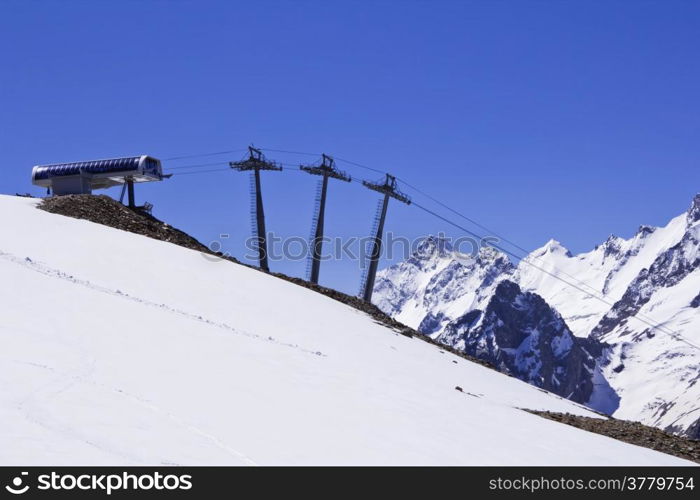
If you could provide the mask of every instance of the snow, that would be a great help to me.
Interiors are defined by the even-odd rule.
[[[114,229],[37,210],[35,200],[0,195],[0,319],[0,423],[0,463],[4,465],[343,464],[610,465],[682,465],[690,462],[547,420],[520,410],[526,408],[597,416],[585,408],[381,326],[363,313],[322,295],[240,265],[206,258],[197,252]]]

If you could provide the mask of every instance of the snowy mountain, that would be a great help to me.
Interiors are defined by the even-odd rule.
[[[474,256],[455,252],[444,238],[429,237],[424,239],[410,258],[378,273],[373,298],[376,305],[399,321],[429,335],[441,332],[448,323],[475,309],[482,308],[500,278],[513,272],[514,268],[506,256],[493,248],[484,247]]]
[[[0,356],[0,464],[116,464],[497,464],[674,465],[689,462],[535,416],[522,409],[546,410],[602,418],[581,406],[378,324],[368,315],[321,294],[249,268],[162,241],[38,210],[38,200],[0,196],[0,340],[3,346]],[[566,350],[570,335],[555,350],[554,357]]]
[[[491,248],[482,250],[474,257],[457,254],[446,244],[429,237],[412,258],[379,272],[374,300],[381,309],[438,340],[492,362],[506,372],[607,413],[700,438],[700,310],[700,194],[687,211],[661,228],[642,226],[630,240],[612,236],[588,253],[573,256],[562,244],[552,239],[513,267],[505,255]],[[554,346],[573,333],[572,364],[559,358],[558,373],[541,372],[544,366],[552,366],[547,344]],[[509,322],[498,315],[484,313],[492,302],[517,313]],[[515,347],[495,333],[507,326],[512,332],[509,337],[522,342]],[[570,383],[553,385],[552,374],[561,383],[561,370],[566,368]],[[538,317],[550,327],[544,329],[532,320]],[[580,389],[569,392],[571,382]],[[455,268],[461,272],[444,273]]]
[[[611,235],[605,242],[589,252],[574,256],[557,241],[551,240],[543,247],[532,252],[518,266],[516,279],[524,288],[536,291],[560,312],[576,336],[587,337],[616,301],[620,300],[633,280],[645,269],[650,267],[658,255],[679,242],[687,230],[686,213],[673,219],[667,226],[660,228],[641,226],[633,237],[627,240]]]

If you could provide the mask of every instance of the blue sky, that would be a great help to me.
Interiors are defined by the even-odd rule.
[[[700,3],[688,1],[422,1],[121,2],[0,2],[1,67],[0,104],[1,193],[42,193],[28,182],[32,165],[147,153],[160,158],[244,148],[251,142],[264,148],[327,153],[391,172],[526,248],[535,249],[554,236],[574,252],[586,251],[613,233],[627,237],[642,223],[660,225],[684,210],[700,187],[700,108],[699,95]],[[240,258],[249,228],[247,175],[222,171],[177,177],[137,189],[137,196],[155,204],[155,215],[209,242],[222,233],[231,235],[224,248]],[[315,179],[291,172],[265,174],[263,180],[268,227],[283,236],[309,235]],[[377,198],[359,185],[331,184],[326,233],[335,236],[367,235]],[[413,208],[391,204],[386,228],[409,238],[441,231],[459,237],[459,231]],[[321,283],[355,293],[360,277],[355,262],[330,262],[322,268]],[[166,167],[239,159],[241,153],[163,162]],[[272,263],[273,269],[301,276],[305,263]],[[310,159],[303,156],[269,153],[271,157],[290,164]],[[340,165],[358,178],[376,178],[375,173]],[[406,188],[422,205],[435,206]]]

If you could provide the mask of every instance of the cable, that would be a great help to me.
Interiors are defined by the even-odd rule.
[[[520,261],[523,261],[571,286],[591,297],[595,298],[612,308],[615,304],[605,300],[605,294],[600,294],[595,288],[564,271],[552,265],[553,270],[570,278],[580,285],[590,289],[592,292],[584,290],[560,278],[559,276],[548,272],[531,263],[528,259],[531,255],[531,253],[516,243],[504,237],[487,227],[448,206],[439,200],[422,190],[397,176],[396,179],[417,192],[444,208],[504,241],[523,252],[525,256],[520,256],[512,252],[506,251],[507,254]],[[336,157],[337,160],[369,170],[381,173],[383,173],[377,169],[355,162]],[[659,325],[654,324],[652,319],[647,316],[647,323],[663,332],[672,335],[680,335]],[[647,315],[639,314],[633,315],[641,320]],[[537,256],[532,256],[541,262],[543,260]],[[471,235],[476,234],[468,231]],[[483,238],[477,235],[481,240]],[[503,248],[498,249],[505,251]]]
[[[221,168],[217,169],[197,170],[182,172],[175,172],[171,175],[177,176],[186,175],[190,175],[203,173],[216,172],[232,171],[231,168]],[[223,162],[218,162],[220,163],[202,164],[200,165],[184,166],[181,168],[191,168],[209,166],[221,164],[226,164]],[[283,170],[282,172],[305,173],[297,168],[288,168]],[[280,163],[282,165],[292,167],[299,167],[296,164]],[[174,166],[171,170],[175,168],[178,168]]]
[[[212,172],[225,172],[223,171],[231,172],[231,168],[227,168],[223,169],[216,169],[204,170],[188,172],[178,172],[172,175],[177,176],[199,174],[200,174]]]
[[[432,196],[403,179],[403,178],[397,176],[395,178],[410,188],[446,209],[484,230],[524,252],[527,256],[530,252],[517,244],[498,234],[494,231],[487,227],[482,225],[476,221],[458,212],[445,204],[436,198]],[[337,160],[343,162],[362,168],[379,173],[384,173],[383,171],[355,162],[338,157],[333,157]],[[522,258],[518,257],[519,261]]]
[[[209,156],[213,156],[222,154],[226,154],[249,151],[246,149],[237,149],[235,150],[224,151],[218,152],[214,152],[198,154],[194,154],[188,155],[165,158],[162,160],[168,160],[166,161],[175,160],[193,158]]]
[[[206,163],[200,164],[185,165],[181,166],[169,167],[168,170],[174,170],[192,168],[200,168],[213,166],[220,165],[228,165],[228,162],[223,161],[221,162]]]
[[[316,156],[320,157],[322,153],[317,153],[301,152],[295,151],[283,150],[264,148],[257,148],[263,151],[274,152],[290,154],[304,155],[309,156]]]
[[[495,231],[460,213],[445,204],[436,198],[423,191],[409,183],[402,178],[395,177],[401,182],[411,189],[426,197],[437,204],[464,219],[504,241],[525,253],[527,256],[530,252],[517,244],[498,234]]]
[[[414,186],[404,180],[396,177],[407,186],[460,217],[485,230],[502,240],[519,249],[526,254],[523,256],[517,256],[512,252],[508,253],[515,258],[542,270],[533,264],[528,260],[531,256],[541,262],[544,260],[539,257],[533,255],[528,251],[512,241],[500,235],[485,226],[453,209],[434,197]],[[597,299],[610,307],[614,307],[615,303],[605,300],[605,294],[600,293],[592,286],[553,265],[552,270],[569,278],[579,285],[587,288],[592,291],[585,291],[578,287],[575,287],[590,297]],[[680,334],[655,323],[655,320],[644,314],[636,313],[634,316],[662,332],[675,336]],[[560,280],[570,286],[576,286],[568,282]],[[553,274],[547,273],[559,279],[561,279]],[[604,334],[603,338],[609,334]]]
[[[531,252],[522,247],[516,243],[497,233],[493,230],[485,226],[450,207],[424,191],[414,186],[398,176],[397,179],[411,189],[419,193],[449,211],[495,236],[523,252],[525,255],[521,257],[517,257],[519,261],[530,257]],[[567,276],[582,285],[587,287],[593,291],[593,293],[599,293],[596,289],[584,282],[560,269],[553,267],[556,271]],[[539,257],[535,256],[536,259],[543,260]]]
[[[633,317],[653,328],[668,334],[694,348],[700,350],[700,347],[679,333],[664,329],[661,325],[655,324],[634,313]],[[615,305],[602,298],[594,295],[581,288],[542,268],[522,258],[521,260],[550,276],[580,291],[585,294],[602,302],[610,307]],[[475,237],[483,241],[483,237],[446,218],[427,208],[413,201],[412,205],[449,224],[457,228],[462,230]],[[489,244],[493,247],[507,254],[515,257],[514,253],[494,244]]]
[[[365,169],[379,173],[384,174],[387,172],[364,165],[348,160],[338,157],[334,157],[336,160]]]

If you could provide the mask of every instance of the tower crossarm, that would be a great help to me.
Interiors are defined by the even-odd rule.
[[[410,205],[411,201],[409,197],[400,191],[398,190],[396,178],[387,173],[384,182],[372,182],[363,180],[362,184],[369,189],[384,194],[401,202]]]
[[[330,155],[322,154],[321,164],[317,163],[308,165],[300,165],[299,169],[313,175],[317,175],[337,179],[342,181],[349,182],[352,180],[351,176],[336,168],[334,159]]]
[[[229,166],[233,169],[239,171],[265,170],[280,171],[283,169],[281,165],[273,161],[267,160],[262,151],[249,145],[249,157],[244,160],[233,162],[229,162]]]

